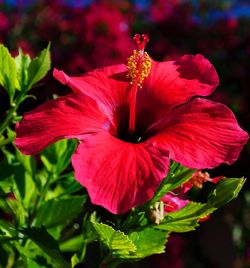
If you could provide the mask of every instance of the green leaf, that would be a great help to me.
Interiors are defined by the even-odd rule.
[[[57,199],[49,200],[43,203],[38,212],[36,221],[35,226],[39,226],[43,225],[48,228],[50,228],[58,225],[65,224],[69,223],[70,221],[77,217],[82,210],[83,205],[86,200],[87,196],[72,196],[72,197],[61,199],[55,200]]]
[[[187,168],[175,162],[173,162],[170,168],[169,172],[167,176],[162,182],[158,188],[154,196],[150,201],[149,203],[151,204],[156,202],[163,196],[167,193],[177,188],[190,179],[192,175],[196,170]]]
[[[5,234],[12,237],[16,237],[17,236],[17,232],[16,229],[13,228],[11,224],[6,222],[6,221],[0,219],[0,230],[2,234]]]
[[[33,206],[33,200],[37,194],[37,190],[35,180],[35,161],[33,156],[25,156],[23,155],[19,152],[16,160],[12,162],[14,163],[9,164],[9,168],[11,171],[11,177],[13,184],[13,191],[19,202],[25,206],[25,208],[30,208],[28,207]]]
[[[155,226],[156,229],[167,230],[165,231],[181,233],[192,231],[196,229],[199,226],[198,221],[197,219],[186,219],[188,220],[183,219],[182,220],[178,220],[171,222],[161,224],[157,226]]]
[[[50,44],[49,44],[46,49],[43,50],[39,56],[39,57],[34,58],[30,63],[28,67],[28,88],[26,89],[30,89],[33,85],[44,77],[50,69],[51,65],[50,50]]]
[[[129,238],[129,237],[122,232],[121,231],[117,231],[110,226],[102,223],[92,222],[92,224],[95,230],[99,236],[100,237],[100,241],[107,246],[107,248],[111,251],[112,255],[118,258],[123,258],[130,255],[132,253],[136,251],[136,248],[134,244]]]
[[[173,232],[186,232],[194,230],[198,225],[199,227],[198,220],[208,215],[213,212],[216,208],[214,208],[206,204],[199,203],[195,202],[190,202],[183,208],[175,212],[168,213],[160,225],[156,225],[155,228],[158,229],[165,230]]]
[[[21,163],[24,168],[24,170],[30,174],[31,176],[35,175],[36,169],[36,162],[34,156],[28,156],[23,154],[18,150],[16,150],[16,152],[17,160]]]
[[[23,205],[24,203],[25,208],[29,208],[33,206],[34,204],[33,202],[37,195],[38,191],[36,187],[36,185],[34,181],[34,177],[30,174],[24,170],[24,169],[20,164],[19,166],[15,166],[15,171],[13,179],[14,185],[14,193],[19,200],[20,201],[22,200]]]
[[[53,268],[53,266],[52,266],[46,262],[46,258],[45,260],[44,258],[40,256],[37,256],[33,259],[28,259],[27,262],[27,267],[25,268]]]
[[[75,252],[79,250],[82,246],[84,242],[83,236],[81,235],[77,235],[79,236],[76,236],[60,243],[60,250],[66,252],[64,251],[71,252]]]
[[[169,233],[165,231],[159,230],[157,230],[153,228],[146,228],[142,230],[130,233],[129,235],[129,239],[133,242],[137,249],[134,253],[129,256],[126,257],[129,259],[140,259],[155,254],[159,254],[164,253],[165,249],[165,246]]]
[[[32,199],[37,195],[37,191],[35,181],[34,182],[35,176],[35,161],[33,156],[25,156],[18,152],[17,153],[17,157],[11,154],[3,160],[0,164],[0,182],[3,180],[12,182],[12,187],[11,191],[13,191],[20,204],[18,205],[23,205],[27,208],[33,205]],[[6,184],[4,185],[9,186],[7,184]]]
[[[22,233],[30,239],[42,249],[48,256],[52,258],[55,263],[57,267],[62,267],[69,268],[71,267],[69,263],[64,259],[59,249],[59,247],[55,239],[49,234],[45,228],[46,227],[41,227],[37,228],[34,227],[30,228],[26,228],[19,231]]]
[[[10,142],[13,142],[15,138],[16,134],[17,133],[8,127],[7,130],[7,135]]]
[[[74,254],[71,259],[71,264],[72,268],[73,268],[78,264],[81,262],[78,256],[76,255],[78,254]]]
[[[55,174],[59,174],[65,169],[66,169],[69,164],[71,160],[71,157],[76,148],[77,144],[77,140],[68,140],[64,139],[53,144],[44,149],[41,154],[41,160],[45,166],[48,171]]]
[[[24,246],[23,247],[20,243],[14,242],[11,244],[14,245],[16,249],[21,255],[24,262],[22,267],[31,268],[43,268],[41,267],[47,268],[51,268],[55,267],[54,263],[55,263],[53,259],[49,256],[36,244],[30,240],[26,242]]]
[[[13,103],[13,99],[15,94],[16,76],[16,66],[15,61],[11,56],[7,48],[2,44],[0,44],[0,84],[5,88],[9,95],[10,101],[10,103]]]
[[[237,197],[244,184],[246,180],[247,179],[241,178],[226,178],[222,180],[218,183],[218,184],[214,191],[209,195],[208,202],[209,205],[217,208],[222,206],[226,204],[232,200],[233,199]]]
[[[17,72],[17,89],[21,91],[26,90],[26,87],[28,83],[28,68],[31,61],[29,55],[24,55],[21,49],[19,49],[19,54],[15,59],[16,68]]]
[[[69,195],[77,192],[82,189],[83,189],[83,187],[79,182],[75,180],[73,171],[69,173],[65,174],[61,177],[59,178],[65,178],[65,180],[61,182],[62,187],[63,185],[64,191],[57,196],[57,198],[61,198],[61,197]]]
[[[135,228],[137,226],[143,226],[148,224],[149,222],[148,218],[145,211],[138,211],[137,209],[133,209],[129,214],[126,219],[123,223],[121,227],[122,231],[126,232],[130,230],[131,228]]]

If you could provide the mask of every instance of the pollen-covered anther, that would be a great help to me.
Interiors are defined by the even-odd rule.
[[[128,58],[128,62],[127,66],[128,70],[128,77],[132,78],[131,79],[131,83],[137,83],[138,86],[141,87],[144,80],[149,75],[150,71],[152,65],[151,60],[147,52],[142,51],[140,50],[138,51],[134,50],[132,55]]]
[[[203,187],[203,183],[207,181],[211,181],[211,179],[209,173],[205,172],[204,173],[200,171],[196,171],[198,172],[195,172],[190,180],[190,181],[194,186],[198,188],[202,188]]]

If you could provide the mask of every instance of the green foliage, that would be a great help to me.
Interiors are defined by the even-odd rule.
[[[16,89],[19,90],[22,96],[22,100],[26,98],[23,94],[27,92],[36,83],[40,80],[46,75],[49,70],[51,65],[50,52],[50,43],[47,48],[43,50],[39,56],[31,60],[29,56],[24,54],[20,48],[19,51],[19,55],[15,58],[13,58],[6,47],[2,44],[0,44],[0,83],[5,89],[9,95],[11,105],[15,106],[21,104],[19,99],[17,104],[14,100],[15,94]]]
[[[198,203],[194,202],[190,202],[190,203],[180,210],[175,212],[168,213],[165,217],[161,224],[155,227],[155,228],[163,230],[165,230],[173,232],[186,232],[194,230],[199,225],[198,223],[200,219],[208,215],[213,212],[215,208],[210,207],[205,204]]]
[[[19,231],[22,233],[30,239],[36,244],[50,257],[51,257],[56,264],[57,267],[66,267],[64,268],[70,267],[70,265],[64,258],[61,253],[58,245],[56,241],[47,231],[44,227],[41,227],[37,228],[34,227],[30,228],[26,228]]]
[[[61,140],[49,146],[42,151],[41,156],[41,160],[46,168],[50,173],[56,174],[60,174],[69,164],[71,160],[71,156],[73,152],[74,152],[76,148],[77,142],[76,140]]]
[[[17,114],[18,109],[20,105],[26,98],[35,96],[27,95],[27,92],[40,80],[46,75],[49,70],[51,65],[50,52],[50,43],[47,48],[42,51],[40,55],[32,60],[30,58],[28,55],[24,55],[21,49],[19,49],[19,54],[17,57],[13,58],[6,47],[1,44],[0,47],[0,83],[5,89],[9,96],[10,102],[10,108],[6,116],[2,122],[0,122],[0,148],[10,143],[14,140],[14,136],[8,135],[12,132],[9,127],[11,123],[15,123],[21,118]],[[5,133],[5,137],[1,134]]]
[[[19,49],[19,55],[15,58],[15,62],[17,71],[17,88],[18,90],[22,90],[26,88],[28,83],[28,77],[29,75],[28,68],[30,64],[31,60],[29,56],[30,55],[24,55],[21,49]]]
[[[11,56],[7,48],[2,44],[0,44],[0,84],[5,88],[9,95],[11,105],[13,103],[13,99],[15,94],[16,78],[16,66],[15,61]]]
[[[83,244],[84,240],[83,242],[83,236],[81,235],[77,235],[79,236],[76,236],[65,241],[60,244],[60,249],[61,251],[72,252],[76,252],[80,249]]]
[[[125,257],[130,255],[136,251],[136,248],[132,241],[129,238],[129,237],[122,232],[121,231],[117,231],[110,226],[102,223],[92,222],[92,224],[95,230],[99,236],[100,237],[100,241],[106,246],[115,258],[125,258]]]
[[[150,205],[151,204],[158,201],[162,196],[171,191],[177,188],[190,179],[193,173],[196,172],[196,169],[190,169],[183,166],[175,162],[172,162],[169,172],[167,176],[162,182],[156,192],[154,196],[150,201]]]
[[[54,199],[46,201],[43,203],[37,213],[37,216],[35,226],[39,226],[43,225],[48,228],[63,224],[67,224],[68,223],[78,216],[79,214],[82,210],[83,205],[86,200],[86,196],[72,196],[67,198],[61,199]]]
[[[232,200],[233,199],[237,197],[243,186],[246,180],[247,179],[241,178],[228,178],[221,180],[216,188],[209,196],[209,204],[212,206],[217,208],[222,206],[226,204]]]
[[[130,233],[129,236],[130,240],[134,243],[137,249],[135,253],[134,254],[129,256],[128,259],[141,259],[150,256],[150,255],[164,253],[165,247],[169,233],[165,231],[155,229],[150,227],[149,227],[144,228],[144,229]]]
[[[32,88],[31,87],[45,76],[49,70],[51,66],[50,51],[50,44],[49,44],[46,49],[43,50],[40,55],[32,60],[28,66],[28,83],[27,81],[28,88]]]
[[[78,254],[74,254],[71,259],[71,266],[74,267],[81,262],[77,255]]]

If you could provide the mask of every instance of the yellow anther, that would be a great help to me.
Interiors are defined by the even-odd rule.
[[[132,78],[131,79],[131,83],[138,83],[136,84],[140,87],[142,87],[142,83],[145,78],[149,75],[151,68],[152,65],[151,60],[148,54],[146,54],[148,53],[141,50],[138,51],[134,50],[132,55],[128,58],[128,62],[127,66],[128,70],[128,77]]]

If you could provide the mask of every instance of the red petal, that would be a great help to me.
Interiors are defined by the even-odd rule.
[[[199,219],[198,222],[202,222],[206,221],[210,219],[211,215],[209,215],[211,214],[207,215]]]
[[[151,144],[145,143],[133,144],[121,141],[107,133],[100,133],[90,137],[80,144],[76,152],[73,156],[72,162],[75,170],[75,177],[82,185],[86,187],[93,203],[104,207],[113,213],[123,213],[135,206],[142,204],[151,198],[161,181],[167,174],[169,163],[168,152],[161,151]]]
[[[170,108],[188,101],[194,96],[209,96],[219,84],[219,80],[216,71],[211,63],[201,55],[197,55],[185,55],[176,61],[156,62],[152,61],[152,66],[149,77],[145,79],[142,90],[138,91],[138,113],[143,115],[148,110],[155,114],[155,118],[159,118],[163,114]]]
[[[201,169],[206,168],[213,168],[224,162],[230,164],[234,162],[237,159],[242,148],[249,138],[247,133],[240,128],[232,111],[224,105],[203,99],[198,98],[171,111],[164,119],[157,122],[151,129],[151,135],[156,135],[150,139],[152,139],[160,146],[162,145],[170,151],[170,158],[180,163],[185,166],[192,168],[197,168]]]
[[[119,64],[98,69],[87,73],[82,76],[78,77],[71,77],[67,75],[62,71],[54,69],[53,74],[55,78],[59,80],[63,84],[67,84],[74,91],[78,93],[82,93],[90,97],[95,100],[100,104],[103,104],[106,110],[110,107],[113,109],[120,104],[125,104],[128,99],[129,82],[126,76],[127,72],[127,68],[124,64]]]
[[[49,144],[57,141],[60,139],[67,137],[77,137],[87,133],[91,133],[101,131],[108,128],[108,122],[107,118],[98,108],[95,101],[87,97],[79,96],[76,94],[66,96],[50,101],[25,114],[21,122],[16,125],[16,132],[17,136],[14,144],[25,154],[33,154],[37,153]]]
[[[227,177],[224,176],[217,176],[213,178],[212,177],[210,181],[215,184],[216,184],[221,180]]]
[[[169,193],[165,195],[161,198],[161,201],[163,201],[165,205],[165,212],[174,212],[181,209],[182,208],[187,205],[190,201],[186,199],[183,199],[177,196],[170,193]]]
[[[73,91],[86,95],[95,100],[100,108],[108,117],[111,123],[112,127],[111,133],[117,133],[121,123],[126,125],[128,120],[129,106],[129,95],[130,85],[126,77],[127,71],[127,67],[122,64],[102,68],[89,72],[84,75],[80,77],[71,77],[67,75],[62,71],[59,71],[55,69],[53,73],[55,78],[59,80],[61,83],[66,84],[71,87]]]

